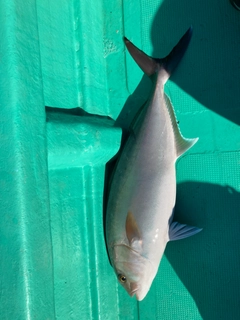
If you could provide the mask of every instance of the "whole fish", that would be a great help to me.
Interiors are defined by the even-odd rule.
[[[176,159],[195,144],[198,139],[184,139],[179,130],[172,105],[169,99],[164,93],[164,85],[184,54],[191,38],[192,27],[185,34],[167,57],[163,59],[155,59],[147,55],[131,43],[128,39],[124,38],[127,49],[140,67],[152,79],[153,87],[152,93],[147,103],[135,122],[130,135],[125,145],[117,163],[111,184],[107,208],[106,223],[106,239],[110,260],[120,283],[131,296],[136,295],[137,300],[142,300],[146,295],[158,270],[161,259],[168,241],[185,238],[201,231],[201,229],[180,224],[172,221],[176,195],[176,182],[175,165]]]

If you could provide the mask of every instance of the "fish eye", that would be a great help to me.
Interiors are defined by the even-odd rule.
[[[121,283],[125,283],[127,280],[125,276],[121,274],[118,275],[118,279]]]

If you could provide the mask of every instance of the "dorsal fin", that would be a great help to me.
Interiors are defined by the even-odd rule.
[[[193,146],[198,140],[198,138],[191,139],[187,139],[183,137],[178,126],[175,114],[173,107],[169,98],[165,93],[164,95],[166,104],[170,117],[174,134],[177,158],[180,156]]]

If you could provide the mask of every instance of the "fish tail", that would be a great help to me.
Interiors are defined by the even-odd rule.
[[[127,48],[132,57],[143,71],[145,73],[149,76],[151,76],[157,72],[161,74],[163,83],[165,83],[168,79],[174,70],[177,66],[184,54],[187,48],[191,38],[192,34],[192,26],[191,26],[168,55],[164,58],[160,59],[149,56],[139,49],[130,41],[124,36],[124,41]]]

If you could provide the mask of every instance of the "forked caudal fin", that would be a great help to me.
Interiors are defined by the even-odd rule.
[[[150,76],[157,72],[161,72],[162,76],[163,84],[167,81],[173,71],[176,67],[183,56],[187,48],[191,38],[192,34],[192,27],[190,27],[180,40],[176,46],[172,50],[167,57],[162,59],[154,58],[149,56],[139,49],[130,41],[124,36],[124,41],[127,48],[129,52],[133,58],[142,70],[149,76]]]

